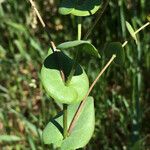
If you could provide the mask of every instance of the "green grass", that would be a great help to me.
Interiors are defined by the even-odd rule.
[[[123,43],[126,39],[130,39],[128,44],[125,49],[126,55],[126,60],[124,65],[120,67],[114,64],[111,65],[96,85],[91,94],[95,98],[96,124],[95,131],[93,137],[85,149],[90,150],[116,150],[133,148],[133,150],[142,149],[148,150],[150,147],[149,136],[150,138],[150,127],[149,123],[150,117],[149,86],[150,56],[150,26],[138,34],[138,46],[131,40],[125,25],[125,20],[131,23],[136,30],[147,21],[146,17],[149,15],[150,0],[131,1],[119,0],[112,0],[109,4],[107,10],[91,35],[90,38],[93,43],[100,51],[103,49],[105,42],[118,41]],[[54,116],[60,109],[45,94],[40,81],[40,71],[43,59],[46,55],[49,45],[48,37],[41,28],[40,23],[36,24],[36,18],[32,18],[30,6],[28,1],[11,0],[5,1],[2,4],[0,1],[0,149],[5,150],[9,150],[14,149],[18,150],[25,149],[33,150],[54,149],[50,146],[43,145],[41,137],[41,132],[52,116]],[[38,5],[41,13],[50,28],[52,36],[57,44],[69,40],[75,40],[77,36],[76,33],[76,23],[77,21],[75,17],[61,16],[56,11],[56,3],[50,4],[49,0],[42,1],[38,0]],[[84,67],[90,78],[90,84],[93,81],[106,62],[103,58],[100,61],[83,55],[79,58],[80,62]],[[83,31],[85,34],[95,18],[96,17],[88,17],[82,20],[84,25]],[[31,24],[31,20],[35,20],[35,24]],[[135,132],[140,134],[134,134]],[[30,27],[35,26],[35,28]]]

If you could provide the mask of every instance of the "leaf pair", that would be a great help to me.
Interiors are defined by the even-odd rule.
[[[77,16],[87,16],[92,15],[97,12],[98,8],[99,9],[101,5],[101,0],[62,0],[62,1],[59,8],[59,13],[63,15],[66,15],[71,14]]]
[[[63,43],[57,46],[58,49],[63,50],[74,48],[74,50],[78,50],[79,52],[82,51],[93,56],[100,58],[100,53],[99,55],[98,51],[90,42],[82,40],[74,40],[76,41],[71,41]]]
[[[60,74],[60,70],[63,70],[66,79],[69,75],[71,70],[74,63],[75,63],[72,59],[67,56],[62,52],[58,51],[54,53],[53,54],[50,48],[49,54],[45,60],[41,71],[41,79],[44,87],[48,95],[58,102],[68,104],[77,103],[83,100],[83,99],[87,92],[89,87],[89,83],[88,78],[85,72],[82,67],[78,64],[76,68],[75,73],[71,80],[69,84],[65,85],[65,83],[62,79],[62,78]],[[77,48],[74,50],[83,51],[84,51],[94,56],[99,57],[101,57],[100,56],[97,50],[93,45],[86,41],[72,41],[70,42],[66,42],[62,44],[58,45],[57,49],[58,48],[62,50],[73,48]]]
[[[84,147],[89,141],[93,133],[94,129],[95,121],[94,102],[93,98],[92,97],[88,97],[85,105],[79,117],[78,121],[77,121],[73,130],[71,134],[64,140],[63,139],[63,126],[62,128],[63,113],[59,115],[58,115],[49,122],[43,132],[43,140],[45,144],[53,144],[55,148],[56,147],[61,147],[61,150],[72,150]],[[68,108],[68,128],[69,126],[71,121],[79,105],[80,104],[75,104],[77,105],[70,105]]]

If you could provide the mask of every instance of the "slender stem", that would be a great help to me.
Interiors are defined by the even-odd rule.
[[[75,73],[77,64],[77,62],[76,60],[73,64],[72,68],[69,75],[65,84],[66,84],[66,86],[69,84],[72,78]]]
[[[86,40],[92,32],[92,30],[93,30],[100,19],[105,11],[108,5],[109,1],[110,0],[104,0],[101,8],[99,11],[98,16],[95,21],[89,29],[89,30],[86,34],[84,38]]]
[[[81,17],[78,17],[78,38],[76,39],[81,40],[81,34],[82,26],[81,21]]]
[[[136,35],[137,34],[145,28],[150,25],[150,22],[148,22],[145,24],[133,33]],[[122,47],[125,47],[128,43],[128,41],[125,41],[122,45]]]
[[[150,25],[150,22],[148,22],[145,24],[137,30],[136,30],[134,34],[136,34],[140,32],[142,30],[149,25]]]
[[[122,45],[122,47],[125,47],[128,43],[128,41],[125,41]]]
[[[112,56],[108,62],[100,72],[97,77],[92,84],[89,89],[85,97],[81,103],[80,104],[72,120],[68,130],[68,134],[70,134],[72,131],[76,123],[83,108],[85,104],[87,98],[90,93],[99,79],[106,70],[116,57],[116,55],[112,55]]]
[[[78,62],[77,64],[78,56],[78,50],[76,54],[75,60],[72,67],[69,75],[66,82],[66,87],[70,82],[75,73],[76,69]]]
[[[64,134],[63,132],[64,140],[66,138],[68,134],[67,127],[67,107],[68,107],[65,103],[63,106],[64,115],[63,116],[63,124]],[[66,82],[66,84],[67,86],[70,82],[72,78],[75,73],[77,65],[78,55],[78,49],[76,53],[75,62],[73,64],[72,68]],[[81,40],[81,32],[82,26],[81,21],[81,17],[78,17],[78,34],[77,39],[80,40]]]
[[[37,9],[35,4],[33,0],[29,0],[32,6],[36,13],[36,14],[38,17],[43,27],[45,27],[46,26],[38,10]]]
[[[72,67],[69,75],[67,79],[66,84],[67,86],[69,84],[72,78],[75,73],[76,69],[78,62],[77,64],[78,60],[78,53],[79,53],[77,49],[76,51],[76,55],[74,60],[75,60]],[[78,32],[77,39],[80,40],[81,40],[81,37],[82,33],[81,35],[82,31],[82,20],[81,19],[83,18],[79,17],[78,18]]]
[[[65,103],[63,106],[64,115],[63,116],[63,122],[64,136],[63,134],[65,140],[65,138],[66,138],[68,134],[67,127],[67,107],[68,107]],[[72,68],[68,77],[65,84],[68,85],[70,82],[72,78],[75,73],[77,65],[78,55],[78,51],[77,49],[75,60],[73,64]],[[81,17],[78,17],[78,34],[77,39],[80,40],[81,40],[81,32],[82,26],[81,21]]]
[[[42,25],[42,26],[47,34],[49,38],[51,46],[51,47],[54,53],[56,51],[56,47],[54,42],[53,41],[47,26],[46,25],[39,12],[38,9],[37,9],[35,4],[33,0],[29,0],[31,4],[31,5],[34,10],[36,14],[39,19],[39,20]]]
[[[63,104],[63,134],[64,140],[67,136],[67,111],[68,105],[67,104]]]

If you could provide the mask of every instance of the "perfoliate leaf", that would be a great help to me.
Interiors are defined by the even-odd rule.
[[[73,130],[71,134],[64,140],[63,139],[63,134],[62,136],[63,130],[62,124],[63,120],[63,114],[58,115],[50,121],[46,127],[43,132],[43,139],[45,144],[52,144],[56,147],[61,147],[61,150],[72,150],[84,147],[89,141],[92,136],[94,129],[95,121],[94,102],[92,97],[88,97],[85,105],[79,117],[78,121],[77,121]],[[70,105],[68,108],[68,128],[74,115],[79,105]]]
[[[116,56],[115,61],[114,59],[115,63],[119,64],[123,64],[125,60],[124,48],[123,50],[122,45],[120,42],[110,42],[112,43],[108,43],[105,48],[104,51],[104,55],[105,53],[106,58],[110,59],[112,56],[113,55],[115,54]]]
[[[99,57],[100,59],[100,54],[99,54],[97,49],[90,43],[88,41],[78,40],[74,40],[76,41],[71,41],[63,43],[57,46],[58,49],[63,50],[74,48],[74,50],[78,50],[79,52],[82,51],[91,55],[96,56],[94,57]]]
[[[99,9],[101,5],[101,0],[62,0],[62,1],[59,8],[59,13],[63,15],[66,15],[71,14],[77,16],[87,16],[92,15],[97,12],[98,8]]]
[[[137,44],[137,38],[135,34],[135,32],[133,28],[129,23],[129,22],[126,21],[126,26],[129,32],[132,37],[136,42]]]
[[[60,72],[60,69],[63,70],[66,79],[69,76],[72,66],[74,63],[74,61],[67,56],[62,52],[58,51],[54,53],[53,54],[51,50],[50,49],[49,54],[44,61],[41,72],[41,79],[44,87],[48,95],[58,102],[68,104],[77,103],[83,100],[83,99],[87,92],[89,87],[89,83],[88,78],[85,72],[81,66],[79,64],[77,65],[75,73],[70,82],[68,85],[65,85],[65,83],[62,79]]]

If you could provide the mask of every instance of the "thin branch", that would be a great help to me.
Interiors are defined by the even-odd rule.
[[[33,0],[29,0],[32,6],[36,13],[36,14],[38,17],[43,27],[45,27],[46,26],[39,12],[36,7],[35,2],[34,4]]]
[[[37,8],[36,7],[35,2],[33,0],[29,0],[29,2],[30,2],[32,7],[36,13],[37,17],[38,17],[40,22],[45,30],[50,40],[51,48],[52,46],[52,51],[55,52],[56,51],[56,47],[53,41],[47,26],[46,25],[39,12]]]
[[[102,16],[106,9],[108,5],[109,1],[110,0],[104,0],[102,6],[102,7],[99,11],[98,15],[96,16],[98,16],[95,21],[89,29],[89,30],[86,34],[84,38],[86,40],[92,32],[92,31]]]
[[[63,134],[64,140],[67,136],[67,127],[68,113],[68,105],[67,104],[63,104]]]
[[[136,30],[134,34],[136,35],[138,33],[142,30],[149,25],[150,25],[150,22],[148,22],[145,24],[137,30]]]
[[[108,62],[101,71],[96,78],[90,87],[85,97],[81,103],[80,104],[72,120],[68,130],[68,134],[70,134],[72,131],[77,121],[82,110],[85,105],[86,99],[87,101],[87,98],[97,82],[102,75],[113,61],[116,57],[116,55],[112,55],[112,56]]]
[[[78,51],[77,49],[76,54],[73,65],[72,66],[71,70],[68,77],[67,76],[66,85],[68,85],[69,84],[71,80],[75,73],[77,67],[79,54],[79,49]],[[78,23],[77,28],[78,29],[77,32],[78,30],[77,34],[78,32],[77,36],[77,40],[81,40],[82,34],[82,18],[80,17],[77,18]]]
[[[128,43],[128,41],[125,41],[122,45],[122,47],[125,47]]]
[[[78,34],[77,39],[80,40],[81,40],[82,30],[82,18],[80,17],[78,17],[78,29],[77,27],[78,31]]]

